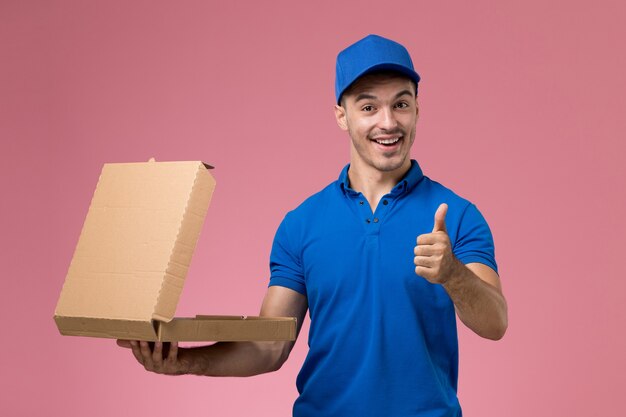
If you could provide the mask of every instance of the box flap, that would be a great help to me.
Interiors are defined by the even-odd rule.
[[[92,318],[74,317],[65,317],[55,316],[55,320],[62,335],[82,336],[131,340],[138,340],[153,341],[157,339],[157,329],[155,329],[154,323],[144,321],[122,320],[116,320]]]
[[[194,173],[186,204],[169,260],[166,272],[152,318],[161,321],[168,321],[173,318],[189,267],[208,209],[215,186],[215,180],[207,169],[206,164],[196,164],[195,173],[191,169],[189,179]],[[188,178],[184,176],[179,183],[187,185]]]
[[[296,332],[296,318],[271,317],[213,316],[198,316],[194,318],[175,318],[169,322],[161,322],[155,321],[151,323],[143,321],[101,319],[77,317],[64,317],[56,316],[55,319],[62,335],[83,336],[130,340],[163,341],[169,342],[178,341],[272,341],[280,340],[287,341],[295,340]]]
[[[205,164],[201,162],[149,162],[143,163],[105,164],[99,179],[55,312],[55,318],[62,333],[61,324],[71,324],[62,317],[91,318],[134,322],[141,321],[144,327],[152,326],[152,319],[167,321],[173,317],[200,231],[204,221],[215,183]]]
[[[296,318],[292,317],[221,316],[196,316],[196,318],[176,318],[168,323],[159,323],[158,334],[158,340],[165,341],[294,341],[296,336]]]

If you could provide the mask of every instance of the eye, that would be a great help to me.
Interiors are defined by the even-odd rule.
[[[400,102],[396,104],[395,107],[401,109],[408,108],[409,106],[410,105],[406,102]]]
[[[374,107],[371,105],[366,105],[362,107],[362,110],[366,112],[370,112],[373,111]]]

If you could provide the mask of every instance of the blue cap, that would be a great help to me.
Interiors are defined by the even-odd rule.
[[[359,77],[372,72],[387,70],[399,72],[414,81],[417,87],[420,77],[414,69],[411,58],[405,47],[396,42],[377,35],[371,34],[349,46],[338,54],[336,62],[335,92],[338,105],[342,95]]]

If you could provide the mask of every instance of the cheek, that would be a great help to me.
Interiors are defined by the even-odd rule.
[[[355,147],[361,148],[363,147],[363,143],[364,141],[362,132],[361,132],[353,127],[349,132],[350,137],[351,141]]]
[[[347,124],[348,128],[348,132],[349,132],[351,137],[355,139],[359,139],[360,137],[364,135],[364,129],[362,125],[362,124],[357,121],[351,121],[351,122]]]
[[[405,119],[402,124],[403,128],[405,132],[411,139],[412,140],[415,135],[416,127],[416,119],[412,117],[408,117],[406,121]]]
[[[366,136],[372,128],[372,124],[370,120],[363,118],[359,119],[352,122],[352,128],[353,131],[361,136]]]

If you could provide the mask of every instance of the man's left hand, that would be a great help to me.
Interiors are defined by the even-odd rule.
[[[415,273],[432,283],[437,284],[444,284],[457,273],[458,268],[463,266],[452,253],[450,241],[447,231],[445,221],[448,207],[445,203],[440,205],[435,213],[434,220],[434,226],[432,232],[418,236],[417,240],[417,244],[414,249],[414,255]]]

